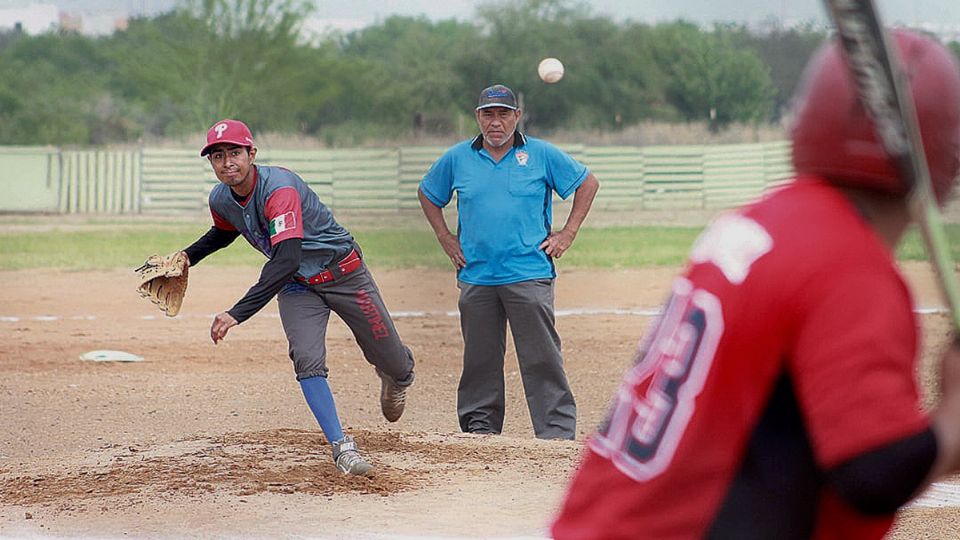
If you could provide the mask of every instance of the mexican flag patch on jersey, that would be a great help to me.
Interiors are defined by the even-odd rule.
[[[271,238],[286,231],[295,229],[296,225],[295,214],[291,211],[276,217],[270,221],[269,228],[269,234]]]

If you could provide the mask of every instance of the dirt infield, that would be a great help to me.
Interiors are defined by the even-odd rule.
[[[389,425],[381,418],[377,398],[379,383],[342,322],[332,321],[328,338],[330,379],[345,426],[378,469],[370,479],[339,475],[293,377],[274,303],[214,347],[207,336],[211,316],[233,304],[257,278],[257,269],[196,268],[181,316],[168,320],[135,293],[132,272],[80,273],[44,271],[0,272],[0,428],[0,537],[80,537],[117,538],[242,537],[378,538],[415,537],[541,537],[589,433],[600,420],[639,337],[664,296],[675,268],[561,272],[557,293],[558,320],[570,379],[580,409],[577,442],[533,440],[514,355],[507,357],[508,416],[503,436],[473,436],[458,433],[454,404],[461,348],[452,271],[374,271],[403,338],[417,356],[417,379],[401,422]],[[903,511],[894,538],[951,538],[960,528],[960,508],[913,508]],[[921,307],[940,305],[930,272],[923,263],[904,266]],[[925,366],[942,343],[948,326],[943,315],[924,315]],[[143,363],[81,362],[81,353],[102,349],[124,350],[144,356]],[[920,375],[927,388],[934,388],[932,374],[925,367]]]

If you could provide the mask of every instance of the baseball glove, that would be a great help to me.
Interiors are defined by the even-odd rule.
[[[179,313],[188,283],[188,260],[185,252],[179,251],[166,256],[154,255],[150,256],[143,265],[135,270],[138,275],[140,283],[137,290],[141,296],[148,298],[160,308],[169,317],[174,317]]]

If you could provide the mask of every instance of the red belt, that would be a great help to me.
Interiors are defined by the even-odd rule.
[[[334,281],[336,279],[357,270],[362,264],[362,260],[358,252],[354,249],[346,256],[337,263],[335,267],[331,268],[329,267],[323,271],[307,279],[296,275],[295,279],[301,282],[315,285]]]

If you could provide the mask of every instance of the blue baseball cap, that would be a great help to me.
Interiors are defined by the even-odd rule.
[[[478,105],[475,110],[479,110],[494,107],[502,107],[513,110],[518,109],[517,99],[512,90],[506,86],[501,84],[497,84],[484,89],[481,93],[478,101]]]

